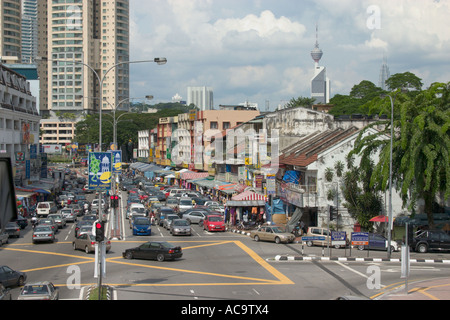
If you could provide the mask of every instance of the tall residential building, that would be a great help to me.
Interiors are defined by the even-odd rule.
[[[319,66],[319,62],[323,55],[323,51],[319,48],[318,39],[318,28],[316,25],[316,41],[315,48],[311,52],[311,56],[315,63],[315,71],[314,76],[311,81],[311,98],[315,98],[315,104],[322,104],[329,103],[330,95],[330,82],[326,74],[326,68],[322,66]]]
[[[213,98],[213,89],[210,87],[202,86],[204,87],[188,87],[187,92],[187,105],[193,104],[201,110],[201,111],[210,110],[214,109]]]
[[[38,36],[37,13],[37,0],[22,0],[22,24],[21,22],[22,32],[21,46],[22,54],[22,63],[29,64],[33,64],[37,55]]]
[[[39,73],[42,80],[41,87],[41,100],[40,107],[43,114],[50,114],[55,111],[77,113],[98,111],[100,105],[99,96],[100,84],[96,74],[100,79],[104,79],[102,87],[102,110],[109,110],[114,109],[118,102],[129,97],[129,64],[114,67],[117,63],[129,61],[129,0],[111,0],[107,1],[95,0],[49,0],[38,2],[38,35],[39,41],[38,56],[45,58],[39,64]]]
[[[21,0],[0,0],[0,55],[2,61],[11,59],[5,59],[5,57],[17,57],[16,62],[20,62],[21,56]]]
[[[382,65],[380,69],[379,79],[378,86],[384,90],[388,89],[387,88],[386,85],[386,81],[389,79],[390,75],[389,67],[388,67],[387,63],[387,59],[384,55]]]

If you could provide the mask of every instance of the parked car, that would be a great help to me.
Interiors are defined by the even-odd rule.
[[[418,234],[414,237],[410,245],[413,250],[420,253],[425,253],[429,251],[446,251],[450,250],[450,235],[444,231],[440,230],[426,230]]]
[[[187,220],[183,219],[173,219],[169,230],[170,234],[175,235],[191,235],[191,226],[189,222]]]
[[[0,235],[0,248],[3,244],[7,244],[9,240],[9,234],[4,232],[1,232]]]
[[[174,214],[170,214],[166,216],[163,222],[163,227],[168,230],[170,229],[170,226],[173,220],[175,219],[179,219],[178,215]]]
[[[19,226],[16,222],[8,222],[5,227],[3,231],[9,235],[9,237],[14,237],[19,238],[20,236],[20,232],[21,228]]]
[[[126,249],[122,254],[124,258],[129,259],[155,259],[160,262],[169,259],[173,260],[182,257],[182,249],[180,246],[176,246],[170,243],[162,241],[152,241],[143,244],[138,247],[134,248]]]
[[[55,234],[50,225],[39,225],[41,224],[37,225],[33,231],[32,237],[32,241],[33,243],[42,242],[54,242],[55,240]]]
[[[0,286],[0,300],[12,300],[12,296],[9,288],[5,288],[1,283]]]
[[[203,229],[207,231],[225,231],[226,229],[225,223],[222,216],[218,215],[209,215],[202,221]]]
[[[206,211],[193,210],[195,211],[191,211],[182,215],[182,218],[187,220],[190,223],[197,223],[197,224],[201,221],[205,220],[208,214]]]
[[[43,218],[38,221],[38,225],[45,225],[50,226],[54,233],[56,234],[58,230],[58,227],[55,222],[52,218]]]
[[[256,241],[271,241],[277,243],[277,244],[282,243],[290,243],[294,241],[295,237],[292,233],[285,232],[285,230],[278,226],[262,226],[255,230],[250,231],[250,237]]]
[[[60,213],[62,214],[66,221],[67,222],[76,222],[77,220],[77,216],[73,209],[74,208],[70,208],[66,207],[62,209],[61,209]]]
[[[370,233],[369,234],[369,245],[359,245],[358,248],[360,250],[382,250],[387,251],[388,248],[387,243],[388,245],[388,240],[383,236],[378,234]],[[401,247],[396,241],[392,240],[391,241],[391,252],[399,251]]]
[[[22,230],[23,229],[27,226],[28,226],[28,219],[27,219],[20,215],[18,215],[16,220],[15,221],[19,226]]]
[[[47,217],[49,214],[58,212],[57,211],[57,206],[52,202],[39,202],[36,207],[36,213],[38,217]]]
[[[324,240],[310,240],[306,241],[307,246],[311,247],[311,246],[315,245],[322,246],[327,246],[327,242],[329,242],[331,246],[331,239],[329,231],[327,228],[313,227],[309,227],[307,231],[303,236],[308,237],[324,237]]]
[[[4,266],[0,266],[0,282],[4,287],[21,286],[25,283],[27,278],[27,274],[23,272],[17,271],[14,270],[7,266],[3,265]]]
[[[74,250],[84,250],[87,254],[95,251],[95,246],[97,243],[95,239],[95,237],[92,233],[86,232],[88,233],[81,233],[76,237],[72,243],[72,246]],[[105,242],[106,246],[106,250],[107,254],[110,251],[111,247],[111,243],[109,240]]]
[[[183,212],[189,209],[193,208],[193,206],[194,206],[191,198],[187,197],[180,197],[179,200],[178,206],[178,210],[181,212]]]
[[[19,295],[18,300],[59,300],[59,290],[51,282],[47,281],[38,282],[29,284],[25,284],[21,291]]]
[[[173,209],[169,207],[163,206],[158,209],[156,214],[155,217],[155,224],[161,226],[163,225],[164,220],[167,215],[171,214],[175,214],[174,210]]]
[[[52,218],[55,222],[59,229],[66,227],[66,221],[63,215],[61,214],[52,214],[48,215],[48,218]]]
[[[130,229],[131,227],[132,229],[133,235],[151,235],[151,222],[149,218],[141,216],[137,216],[131,219]]]

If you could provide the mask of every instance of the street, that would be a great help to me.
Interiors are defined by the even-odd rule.
[[[229,232],[206,232],[197,225],[193,225],[193,236],[172,236],[164,227],[152,226],[152,236],[133,236],[127,220],[120,219],[125,236],[120,240],[113,240],[111,250],[106,256],[106,275],[103,279],[104,284],[114,287],[114,298],[118,300],[247,300],[328,300],[347,295],[376,299],[384,292],[403,285],[405,281],[400,278],[401,270],[399,262],[368,261],[326,261],[318,259],[306,260],[276,260],[275,256],[284,255],[289,256],[320,257],[328,255],[327,248],[304,246],[300,243],[278,244],[267,242],[256,242],[246,235]],[[14,269],[26,272],[30,281],[50,280],[60,289],[60,299],[75,300],[81,299],[82,288],[97,283],[94,273],[94,254],[72,249],[75,224],[69,223],[58,232],[55,243],[32,244],[31,239],[32,230],[30,225],[23,230],[19,239],[10,239],[9,244],[0,247],[0,255],[2,263]],[[151,239],[167,241],[182,247],[183,257],[177,260],[160,262],[151,260],[126,260],[121,255],[125,249],[135,247]],[[448,276],[450,269],[450,263],[413,263],[409,281]],[[353,249],[351,253],[352,257],[368,258],[386,258],[386,252],[370,252]],[[438,259],[450,260],[450,254],[433,253],[421,254],[411,253],[411,259],[418,256],[424,259]],[[331,254],[337,257],[350,257],[350,249],[332,249]],[[13,299],[17,298],[20,288],[12,288]],[[400,253],[394,252],[393,258],[399,257]]]

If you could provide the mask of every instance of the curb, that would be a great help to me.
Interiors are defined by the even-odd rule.
[[[93,289],[97,287],[95,286],[89,286],[85,288],[83,288],[85,293],[82,293],[83,297],[82,296],[82,300],[89,300],[90,294]],[[103,286],[107,288],[106,297],[107,295],[107,300],[114,300],[114,296],[113,294],[114,288],[110,286],[105,285]]]
[[[352,262],[401,262],[401,259],[375,258],[360,258],[354,257],[356,258],[348,257],[327,257],[305,256],[306,257],[300,256],[296,256],[278,255],[274,257],[276,261],[313,261],[311,260],[320,261],[329,261]],[[410,263],[435,263],[450,264],[450,260],[440,259],[410,259]]]
[[[230,229],[232,230],[228,230],[231,232],[240,234],[250,236],[250,232],[241,230],[234,229]]]

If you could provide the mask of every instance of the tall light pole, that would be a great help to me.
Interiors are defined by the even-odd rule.
[[[387,249],[388,255],[389,260],[391,256],[391,241],[393,225],[393,220],[392,197],[392,185],[393,149],[394,122],[394,106],[395,100],[397,96],[400,92],[407,92],[407,89],[402,89],[396,92],[395,92],[393,97],[389,94],[387,95],[390,99],[391,105],[390,138],[390,149],[389,172],[389,194],[388,217],[388,247]],[[382,95],[384,98],[386,95]]]
[[[117,63],[113,65],[104,72],[102,78],[98,73],[92,66],[88,64],[81,61],[72,60],[50,59],[46,57],[36,57],[36,61],[40,61],[45,60],[49,62],[55,62],[57,63],[62,62],[77,65],[75,64],[80,64],[88,68],[93,72],[97,79],[99,83],[99,91],[98,95],[99,103],[99,150],[101,153],[102,147],[102,113],[103,101],[102,97],[103,87],[103,83],[108,73],[112,70],[121,65],[141,63],[154,62],[160,65],[167,64],[167,58],[155,58],[151,60],[146,60],[126,61]],[[102,280],[102,274],[103,270],[102,265],[102,258],[103,242],[98,242],[98,249],[99,254],[98,261],[99,265],[98,269],[99,281],[98,279],[99,297],[100,297],[101,288]],[[99,219],[102,214],[103,208],[102,207],[103,191],[98,189],[99,193]]]

